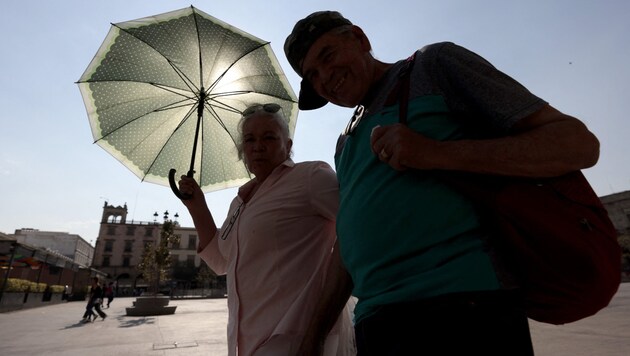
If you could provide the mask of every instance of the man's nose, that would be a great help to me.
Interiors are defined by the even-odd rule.
[[[332,79],[333,72],[333,68],[330,65],[326,64],[327,65],[322,65],[319,71],[319,85],[322,87],[326,87],[328,82]]]

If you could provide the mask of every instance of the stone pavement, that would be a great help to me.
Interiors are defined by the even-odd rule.
[[[84,323],[80,321],[85,310],[86,302],[72,302],[0,314],[0,355],[79,355],[83,356],[100,355],[227,355],[226,331],[227,315],[227,306],[226,299],[204,299],[172,300],[168,305],[176,305],[177,309],[174,315],[138,317],[126,317],[125,307],[130,307],[135,298],[115,298],[109,309],[102,309],[108,316],[104,321],[100,318],[90,323]]]
[[[126,317],[124,308],[132,304],[134,298],[116,298],[109,309],[103,310],[109,315],[105,321],[99,319],[92,323],[84,324],[80,322],[85,306],[85,302],[73,302],[38,308],[0,314],[0,355],[79,355],[83,356],[100,355],[204,355],[227,355],[226,338],[227,307],[226,299],[172,300],[169,305],[178,305],[175,315],[140,317]],[[556,326],[531,322],[532,336],[537,356],[630,356],[630,283],[625,283],[607,308],[592,317],[568,325]]]

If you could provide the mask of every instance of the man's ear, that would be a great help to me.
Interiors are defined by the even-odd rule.
[[[370,42],[368,38],[360,27],[353,25],[352,30],[353,34],[356,36],[359,41],[361,47],[363,51],[370,52],[371,50],[371,46]]]
[[[287,144],[287,153],[289,156],[292,148],[293,141],[291,140],[293,139],[288,139]]]

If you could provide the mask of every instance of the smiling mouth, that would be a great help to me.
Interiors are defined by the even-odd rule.
[[[344,84],[346,80],[346,76],[345,75],[340,78],[332,89],[331,92],[332,94],[336,94],[339,88]]]

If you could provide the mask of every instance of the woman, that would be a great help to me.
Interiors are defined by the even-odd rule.
[[[335,239],[335,219],[338,206],[338,186],[334,171],[325,162],[312,162],[294,163],[290,158],[292,143],[286,121],[275,104],[253,105],[245,110],[240,125],[239,155],[255,178],[242,186],[232,203],[226,220],[221,229],[217,229],[200,188],[193,179],[183,176],[179,184],[181,192],[193,195],[191,199],[183,201],[191,215],[199,236],[198,254],[218,274],[228,274],[228,341],[229,355],[291,355],[295,353],[313,316],[313,308],[322,291],[326,272],[331,261]],[[344,311],[326,340],[323,351],[327,355],[345,355],[354,353],[353,333],[348,310]]]

